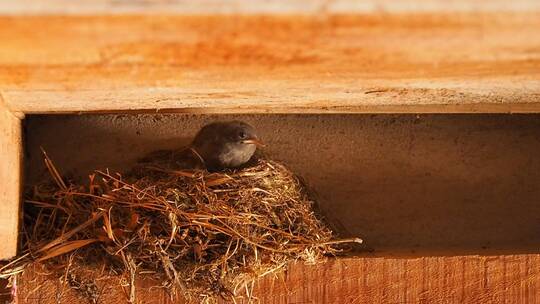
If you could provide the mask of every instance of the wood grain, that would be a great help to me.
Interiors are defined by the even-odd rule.
[[[540,285],[540,255],[536,254],[523,255],[434,257],[411,258],[379,257],[362,257],[331,259],[325,263],[312,266],[300,264],[291,264],[286,272],[273,277],[267,277],[256,283],[255,292],[261,303],[285,304],[290,303],[456,303],[540,303],[539,289]],[[61,293],[66,303],[85,303],[79,294],[68,289],[61,290],[57,280],[29,271],[19,282],[19,303],[56,303],[56,297]],[[164,291],[150,288],[155,282],[144,280],[138,282],[140,289],[138,294],[140,303],[173,303]],[[111,287],[115,279],[104,282],[97,282],[101,286],[108,286],[102,293],[99,303],[127,303],[122,291]]]
[[[239,113],[382,113],[539,112],[540,106],[540,38],[536,29],[540,27],[540,13],[492,12],[488,13],[452,13],[276,16],[178,16],[164,15],[142,16],[54,16],[0,17],[0,88],[9,107],[13,112],[38,113],[117,112],[133,111],[154,112]]]
[[[21,121],[6,109],[2,102],[0,94],[0,198],[0,206],[1,210],[0,215],[0,260],[6,259],[15,256],[18,243],[18,223],[20,216],[19,211],[21,184],[21,177],[22,169],[21,165],[22,157]]]
[[[102,14],[121,13],[162,13],[189,14],[243,14],[266,13],[337,13],[366,12],[404,12],[471,11],[531,11],[540,9],[540,4],[534,0],[516,0],[512,1],[498,0],[455,0],[451,1],[439,0],[402,0],[398,1],[388,0],[365,0],[361,1],[349,0],[290,0],[286,1],[274,0],[200,0],[196,1],[184,0],[141,0],[135,1],[101,0],[80,0],[75,2],[68,0],[21,0],[17,1],[0,1],[0,13],[7,14],[79,14],[98,13]]]

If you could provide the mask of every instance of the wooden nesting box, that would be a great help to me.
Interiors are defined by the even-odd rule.
[[[260,281],[256,295],[265,303],[540,303],[540,105],[540,7],[536,1],[452,1],[401,2],[378,0],[359,4],[352,1],[236,1],[232,4],[213,1],[194,4],[167,2],[128,4],[105,1],[82,1],[77,8],[65,1],[30,1],[34,6],[24,7],[20,4],[0,4],[0,124],[0,203],[0,258],[7,259],[16,254],[23,171],[27,182],[38,177],[41,168],[37,147],[44,146],[62,169],[80,178],[97,165],[121,169],[148,151],[183,145],[206,120],[240,118],[256,125],[269,146],[268,153],[286,162],[320,193],[322,210],[343,234],[362,236],[369,251],[314,266],[292,264],[286,274]],[[36,271],[20,278],[19,299],[22,303],[56,303],[56,283],[44,281]],[[140,303],[167,301],[163,291],[140,288]],[[103,303],[124,302],[120,291],[112,291]],[[104,150],[100,159],[90,156]],[[78,300],[68,296],[66,303]]]

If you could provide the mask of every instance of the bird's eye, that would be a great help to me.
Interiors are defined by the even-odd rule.
[[[247,134],[245,132],[241,131],[238,133],[239,138],[241,139],[245,139],[247,138]]]

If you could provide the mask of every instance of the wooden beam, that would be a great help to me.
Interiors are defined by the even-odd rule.
[[[540,301],[538,290],[540,286],[540,255],[536,254],[519,255],[434,257],[411,258],[383,257],[362,257],[331,259],[324,263],[315,265],[291,264],[286,272],[274,277],[269,276],[256,283],[255,292],[261,303],[285,304],[291,303],[449,303],[536,303]],[[56,303],[58,299],[67,303],[87,303],[83,296],[68,288],[62,289],[57,280],[43,275],[40,269],[28,272],[19,280],[18,295],[20,303],[37,303],[41,304]],[[166,292],[158,288],[151,288],[157,282],[148,280],[139,280],[138,285],[138,302],[143,303],[179,303],[170,300]],[[98,282],[98,289],[103,291],[100,297],[100,303],[126,303],[126,298],[121,288],[114,288],[119,282],[119,278],[113,278]]]
[[[270,14],[297,13],[361,13],[382,11],[387,12],[418,12],[457,11],[462,12],[477,11],[527,11],[540,10],[540,4],[534,0],[516,0],[512,1],[498,0],[481,1],[459,0],[448,1],[442,0],[403,0],[399,1],[387,0],[365,0],[361,1],[349,0],[290,0],[286,1],[274,0],[201,0],[197,1],[173,0],[131,1],[97,0],[80,0],[75,3],[68,0],[27,0],[23,1],[0,1],[0,13],[7,14],[80,14],[97,13],[101,14],[134,13],[216,14],[248,14],[261,13]]]
[[[22,156],[22,141],[21,120],[14,115],[7,109],[3,103],[0,94],[0,181],[1,185],[0,190],[0,260],[11,258],[16,255],[18,243],[18,231],[20,215],[19,210],[20,201],[22,186],[21,188],[22,172],[21,166]]]
[[[64,16],[0,17],[0,88],[9,107],[14,111],[26,113],[59,113],[139,111],[148,112],[247,113],[488,113],[540,112],[540,37],[535,30],[540,27],[539,13],[498,12],[494,13],[442,13],[305,16],[175,16],[165,15],[143,16]]]

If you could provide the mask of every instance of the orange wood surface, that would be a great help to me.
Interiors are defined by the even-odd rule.
[[[12,257],[16,254],[18,235],[19,207],[20,201],[21,182],[22,140],[21,121],[6,109],[0,95],[0,211],[0,260]]]
[[[11,111],[30,113],[138,111],[168,111],[218,113],[279,113],[420,112],[539,112],[540,93],[540,12],[433,13],[277,16],[180,16],[168,15],[118,16],[54,16],[0,17],[0,89]]]
[[[435,12],[439,11],[450,12],[531,11],[540,11],[540,3],[535,0],[454,0],[450,1],[444,0],[365,0],[361,1],[355,0],[241,0],[151,0],[129,1],[105,0],[23,0],[21,1],[0,1],[0,14],[68,14],[79,15],[95,13],[100,14],[143,13],[148,14],[163,13],[186,14],[249,14],[264,13],[269,14],[300,13],[304,14],[339,13],[406,12]]]
[[[279,275],[267,277],[256,284],[254,294],[258,299],[258,303],[274,303],[278,304],[297,303],[472,303],[540,303],[540,255],[536,254],[523,255],[434,257],[410,258],[397,258],[365,257],[332,259],[325,263],[312,266],[297,264],[290,265],[288,271]],[[29,272],[19,280],[19,303],[37,303],[41,304],[56,303],[57,299],[64,303],[86,303],[83,297],[72,290],[60,288],[59,280]],[[164,291],[157,288],[150,288],[155,282],[144,281],[138,283],[137,303],[174,303]],[[97,282],[102,292],[99,303],[126,303],[126,297],[120,289],[112,287],[119,282],[115,279]]]

